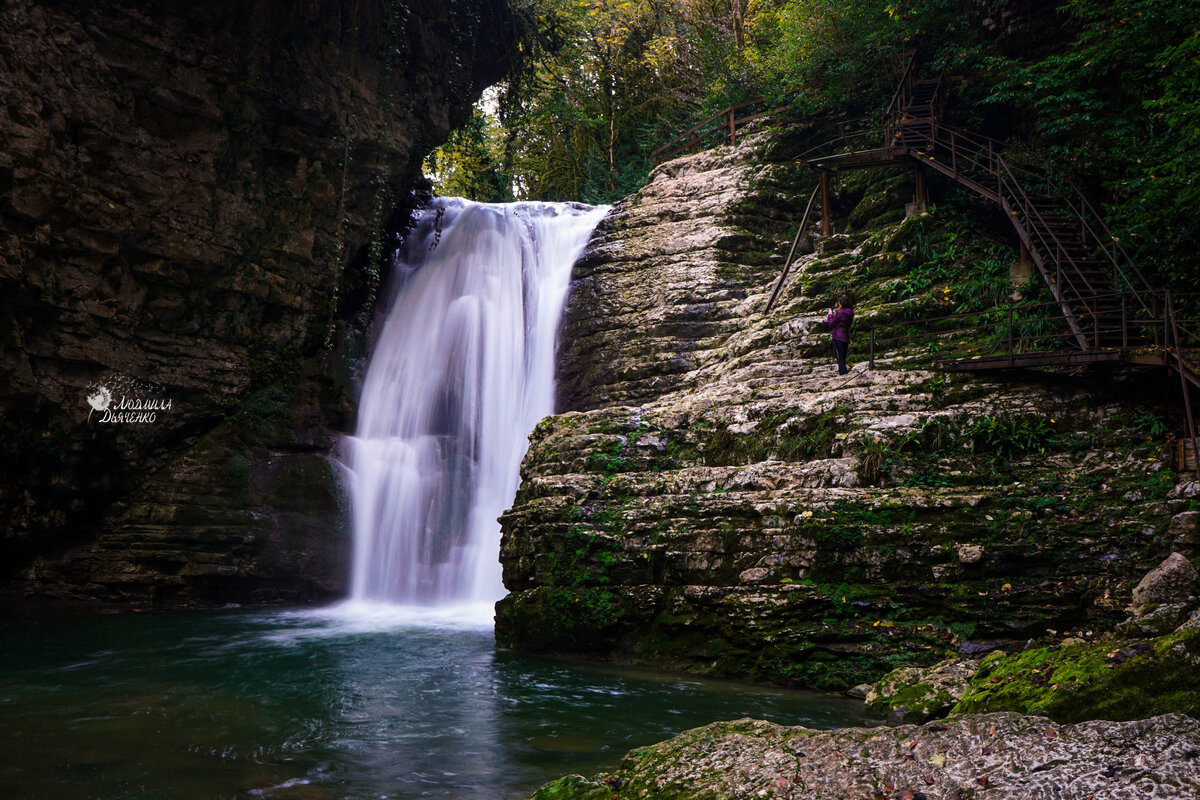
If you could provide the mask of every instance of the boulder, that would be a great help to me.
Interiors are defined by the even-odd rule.
[[[887,716],[889,722],[923,722],[946,715],[965,694],[968,683],[978,668],[978,661],[964,658],[952,658],[927,668],[903,667],[890,672],[874,685],[865,699],[869,711]]]
[[[1193,595],[1197,579],[1197,572],[1188,559],[1179,553],[1173,553],[1142,579],[1133,591],[1132,598],[1134,606],[1180,602]]]

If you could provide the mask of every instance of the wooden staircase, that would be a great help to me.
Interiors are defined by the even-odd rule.
[[[842,171],[916,164],[918,171],[918,201],[923,201],[923,174],[927,169],[941,174],[1000,205],[1022,243],[1022,256],[1028,256],[1044,283],[1048,286],[1079,349],[1149,344],[1118,324],[1121,313],[1129,314],[1131,304],[1139,313],[1154,314],[1154,291],[1084,196],[1067,183],[1068,195],[1051,194],[1056,188],[1047,177],[1010,166],[1001,155],[998,141],[945,124],[942,118],[948,92],[947,79],[916,80],[915,63],[911,58],[883,119],[883,146],[847,148],[843,137],[834,153],[824,146],[800,157],[824,177]]]
[[[822,233],[829,234],[828,187],[830,175],[843,171],[916,165],[918,202],[924,202],[924,174],[931,169],[998,204],[1013,226],[1026,256],[1050,291],[1064,329],[1058,348],[1015,354],[1010,321],[1008,352],[986,357],[977,354],[956,363],[942,358],[938,364],[947,370],[1001,368],[1116,360],[1167,366],[1179,374],[1187,410],[1188,436],[1196,442],[1188,387],[1200,388],[1200,374],[1193,357],[1198,350],[1190,332],[1184,335],[1170,294],[1153,289],[1089,202],[1074,186],[1006,163],[997,141],[947,124],[943,119],[950,82],[943,77],[918,80],[914,61],[911,57],[882,120],[882,142],[877,124],[838,138],[796,157],[819,172],[822,179],[793,243],[793,252],[820,194]],[[778,297],[791,262],[790,254],[767,307],[768,312]]]

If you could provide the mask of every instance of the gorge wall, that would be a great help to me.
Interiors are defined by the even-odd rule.
[[[424,157],[465,115],[483,87],[501,78],[515,30],[503,0],[452,3],[318,0],[288,3],[12,0],[0,8],[0,531],[0,557],[9,594],[159,603],[303,600],[331,596],[345,576],[336,500],[324,452],[328,426],[342,424],[349,405],[337,379],[345,353],[321,347],[329,331],[365,304],[376,280],[366,252],[406,218],[405,206]],[[113,396],[171,403],[152,423],[103,423],[101,386]]]
[[[785,145],[769,133],[659,166],[644,189],[614,207],[577,266],[564,331],[560,370],[560,414],[543,421],[533,434],[516,503],[502,518],[502,559],[508,595],[497,607],[498,643],[525,651],[576,654],[838,690],[872,679],[898,665],[933,662],[950,651],[972,653],[1053,632],[1087,638],[1117,621],[1134,582],[1173,548],[1196,556],[1194,502],[1170,467],[1162,422],[1170,411],[1154,411],[1156,373],[1085,372],[974,377],[942,376],[887,354],[866,370],[862,333],[852,348],[853,373],[838,377],[830,352],[824,312],[842,291],[859,297],[857,326],[952,313],[982,267],[963,256],[948,283],[918,284],[914,277],[952,241],[963,241],[961,210],[902,221],[912,182],[903,175],[861,175],[836,186],[837,224],[851,232],[820,241],[817,252],[802,257],[780,303],[769,315],[762,312],[798,215],[815,179],[789,160]],[[1008,295],[1006,263],[998,291]]]

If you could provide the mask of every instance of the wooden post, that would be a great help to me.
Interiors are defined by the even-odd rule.
[[[729,112],[729,132],[731,145],[736,145],[736,125],[735,121],[736,113],[733,107],[731,105]]]
[[[829,172],[822,170],[820,174],[821,216],[821,236],[827,236],[831,235],[831,220],[829,196]]]
[[[1121,297],[1121,315],[1122,337],[1122,348],[1128,348],[1128,323],[1127,294],[1122,292]]]
[[[1179,373],[1187,425],[1187,434],[1191,443],[1197,478],[1200,481],[1200,442],[1196,437],[1195,420],[1192,411],[1189,386],[1185,373],[1185,364],[1182,353],[1182,348],[1174,314],[1171,293],[1168,289],[1164,294],[1165,299],[1164,312],[1164,341],[1168,344],[1173,341],[1176,361],[1176,368]]]
[[[1009,366],[1011,368],[1015,366],[1014,329],[1013,314],[1013,308],[1009,305],[1008,312],[1007,338],[1008,342]]]
[[[923,165],[918,164],[915,168],[916,196],[916,203],[924,205],[927,201],[927,196],[924,169]]]
[[[1159,330],[1158,295],[1154,293],[1151,297],[1152,308],[1151,311],[1153,319],[1154,343],[1154,347],[1160,347],[1160,341]],[[1163,327],[1165,328],[1165,322]]]

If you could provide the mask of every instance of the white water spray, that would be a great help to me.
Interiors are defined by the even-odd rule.
[[[397,257],[390,306],[366,373],[355,436],[346,438],[345,456],[351,500],[355,550],[350,603],[474,609],[491,621],[491,604],[502,596],[498,516],[512,503],[519,481],[519,468],[533,425],[553,411],[555,340],[573,264],[606,209],[564,204],[480,204],[457,199],[441,199],[420,214]]]

